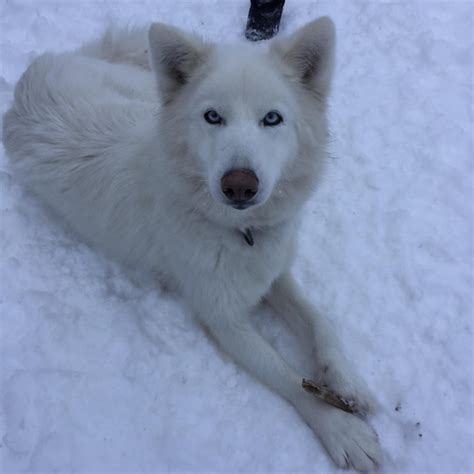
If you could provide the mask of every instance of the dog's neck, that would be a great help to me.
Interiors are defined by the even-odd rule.
[[[240,234],[241,234],[245,241],[249,246],[253,246],[254,245],[254,241],[252,231],[253,230],[249,227],[245,227],[247,228],[239,229]]]
[[[269,226],[253,225],[248,225],[236,228],[237,233],[236,238],[242,239],[248,247],[253,247],[257,241],[265,240],[270,237],[273,238],[281,234],[282,230],[286,229],[290,229],[290,232],[293,232],[297,225],[297,215],[292,219],[287,219],[281,222]]]

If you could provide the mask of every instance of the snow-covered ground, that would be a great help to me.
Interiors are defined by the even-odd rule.
[[[473,471],[473,232],[473,3],[408,1],[394,3],[287,0],[280,34],[288,34],[306,21],[323,14],[330,14],[338,26],[338,62],[331,106],[332,154],[326,179],[307,207],[295,273],[313,302],[334,319],[349,353],[376,392],[383,408],[370,420],[379,433],[386,457],[383,473],[456,473]],[[335,472],[334,467],[312,433],[290,406],[253,380],[220,352],[180,302],[146,282],[131,279],[121,269],[71,235],[15,183],[2,148],[0,152],[0,309],[1,337],[0,472],[75,472],[80,473],[190,471],[243,472]],[[249,0],[176,1],[4,0],[0,4],[0,114],[9,107],[15,82],[31,60],[44,51],[72,49],[113,21],[133,23],[157,20],[184,27],[217,41],[242,41]],[[308,365],[292,347],[295,342],[282,324],[267,313],[256,320],[263,333],[294,362]]]

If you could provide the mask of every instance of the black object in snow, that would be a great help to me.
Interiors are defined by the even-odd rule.
[[[266,40],[271,38],[278,33],[285,0],[251,0],[251,5],[249,11],[248,19],[245,34],[246,38],[251,41],[255,41]]]

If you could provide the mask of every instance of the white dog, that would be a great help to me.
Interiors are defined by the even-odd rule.
[[[43,55],[34,61],[17,84],[13,105],[4,118],[4,144],[13,164],[29,187],[89,241],[126,264],[154,274],[179,291],[223,348],[236,362],[280,395],[287,398],[313,430],[338,466],[365,471],[375,469],[382,459],[375,432],[358,417],[323,402],[301,388],[303,375],[289,365],[250,324],[248,314],[264,300],[303,337],[308,337],[314,349],[317,377],[363,413],[371,407],[371,395],[341,352],[330,324],[305,301],[288,272],[293,255],[299,211],[315,186],[325,158],[328,131],[325,110],[332,75],[335,35],[332,20],[320,17],[285,40],[263,45],[222,46],[207,43],[163,24],[153,24],[150,28],[109,31],[101,39],[71,53]]]

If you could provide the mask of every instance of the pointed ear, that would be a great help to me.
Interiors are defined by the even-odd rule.
[[[150,26],[149,35],[150,53],[152,65],[157,77],[160,90],[165,103],[171,101],[181,87],[189,82],[193,74],[200,65],[204,63],[210,54],[211,46],[198,39],[175,28],[161,23],[155,23]]]
[[[328,17],[322,17],[307,24],[296,32],[290,38],[274,44],[272,48],[275,54],[279,55],[290,68],[293,77],[322,99],[326,98],[330,90],[334,61],[335,39],[335,28],[332,20]]]

